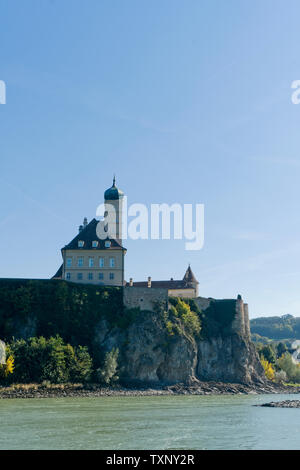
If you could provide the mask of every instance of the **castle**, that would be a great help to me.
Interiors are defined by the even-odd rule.
[[[125,194],[116,186],[115,177],[112,186],[104,192],[104,203],[107,212],[109,204],[114,207],[116,215],[114,223],[114,228],[115,238],[108,237],[104,240],[100,240],[97,235],[97,227],[98,221],[94,218],[89,223],[85,217],[82,225],[80,225],[78,234],[66,245],[61,250],[63,262],[53,279],[62,279],[76,283],[80,283],[113,286],[123,286],[127,292],[127,288],[133,288],[128,296],[128,302],[135,291],[139,297],[143,291],[149,295],[148,289],[151,289],[151,293],[159,296],[160,290],[167,291],[169,296],[176,296],[190,298],[198,297],[198,282],[189,265],[182,280],[174,280],[152,281],[151,277],[148,277],[147,281],[138,282],[134,282],[131,277],[128,283],[124,279],[124,260],[127,249],[123,247],[122,234],[123,198]]]
[[[116,238],[107,237],[103,240],[97,237],[97,227],[98,221],[94,218],[89,223],[85,217],[82,225],[79,226],[78,234],[66,245],[61,250],[63,262],[59,269],[52,279],[61,279],[76,283],[123,287],[123,303],[128,308],[139,307],[143,310],[153,311],[155,304],[160,303],[167,307],[169,297],[192,298],[203,312],[210,308],[223,309],[226,303],[231,302],[233,308],[236,313],[232,326],[233,331],[250,339],[250,331],[248,306],[238,294],[237,299],[227,300],[199,297],[199,284],[189,264],[182,280],[171,280],[153,281],[150,276],[144,281],[134,282],[131,277],[128,283],[124,278],[124,260],[127,249],[123,246],[122,235],[123,192],[117,188],[114,177],[112,186],[104,192],[105,213],[109,211],[109,205],[114,207],[116,216],[111,223],[115,225],[113,228]]]

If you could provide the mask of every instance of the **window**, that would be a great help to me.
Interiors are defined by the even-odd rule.
[[[89,272],[91,273],[88,273],[88,278],[89,280],[93,280],[93,273]]]
[[[89,267],[93,267],[94,265],[94,258],[89,258]]]
[[[115,258],[110,258],[109,263],[110,267],[115,267]]]
[[[103,280],[104,278],[104,274],[103,273],[99,273],[99,280]]]
[[[81,248],[84,246],[84,241],[80,240],[78,242],[78,247]]]
[[[100,257],[99,260],[99,266],[100,268],[104,267],[104,258]]]
[[[84,263],[84,258],[83,257],[79,257],[78,260],[78,267],[82,267]]]
[[[71,278],[71,273],[67,272],[66,275],[66,280],[70,280]]]
[[[98,241],[92,241],[92,247],[94,248],[98,247]]]
[[[114,279],[114,273],[110,273],[109,275],[109,279],[112,280]]]
[[[108,240],[106,241],[105,242],[105,247],[108,248],[111,246],[111,242]]]
[[[72,258],[68,257],[66,260],[66,263],[67,267],[71,267],[72,265]]]
[[[83,276],[82,273],[77,273],[77,278],[78,280],[82,280]]]

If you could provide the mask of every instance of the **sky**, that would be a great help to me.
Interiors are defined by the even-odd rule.
[[[198,280],[200,296],[233,299],[239,294],[249,303],[250,317],[290,314],[300,315],[300,106],[292,103],[292,81],[300,79],[299,28],[300,4],[298,0],[226,0],[125,0],[0,0],[0,79],[6,83],[6,105],[0,104],[0,277],[50,278],[62,263],[60,249],[75,236],[84,217],[92,219],[115,172],[118,185],[128,197],[128,204],[174,203],[205,204],[205,238],[203,250],[187,252],[184,240],[126,240],[125,278],[134,280],[182,278],[189,262]]]

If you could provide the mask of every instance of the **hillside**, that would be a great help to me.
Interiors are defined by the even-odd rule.
[[[284,315],[280,317],[279,316],[269,317],[261,317],[253,319],[250,322],[251,331],[252,335],[259,335],[273,340],[294,339],[300,339],[300,317],[294,317],[291,315]]]

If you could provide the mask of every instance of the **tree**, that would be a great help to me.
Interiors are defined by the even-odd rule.
[[[14,341],[8,345],[8,350],[15,361],[15,370],[13,378],[15,382],[26,383],[34,382],[39,383],[46,381],[53,383],[80,382],[89,380],[92,372],[92,360],[86,347],[79,347],[74,349],[70,344],[65,344],[60,336],[48,338],[40,337],[33,337],[26,341],[22,339]]]
[[[272,347],[270,345],[266,345],[261,348],[259,352],[260,356],[260,357],[265,359],[269,362],[273,364],[275,364],[276,360],[276,356],[274,351]]]
[[[105,355],[103,367],[97,370],[97,376],[99,381],[108,385],[112,383],[117,381],[119,377],[117,376],[118,358],[119,352],[118,348],[113,348],[111,351],[106,353]]]
[[[265,359],[261,359],[261,363],[264,369],[266,377],[270,380],[274,380],[275,376],[275,372],[272,366],[272,364]]]
[[[5,364],[1,364],[0,367],[0,378],[4,379],[8,377],[9,375],[13,373],[14,369],[14,358],[10,355],[7,359]]]
[[[201,325],[199,317],[197,313],[191,310],[190,305],[180,298],[172,299],[173,304],[170,309],[170,313],[175,317],[180,318],[185,328],[188,333],[198,335],[201,330]],[[169,332],[169,326],[168,329]]]
[[[70,377],[71,381],[86,382],[90,380],[92,373],[92,359],[88,351],[87,347],[80,346],[75,349],[70,366]]]
[[[284,343],[280,342],[280,344],[279,342],[276,348],[277,352],[277,357],[280,358],[283,354],[287,352],[287,347]]]
[[[277,360],[277,364],[279,368],[286,372],[287,378],[290,381],[295,383],[299,383],[300,381],[300,369],[299,365],[295,364],[290,354],[288,352],[284,354]]]

